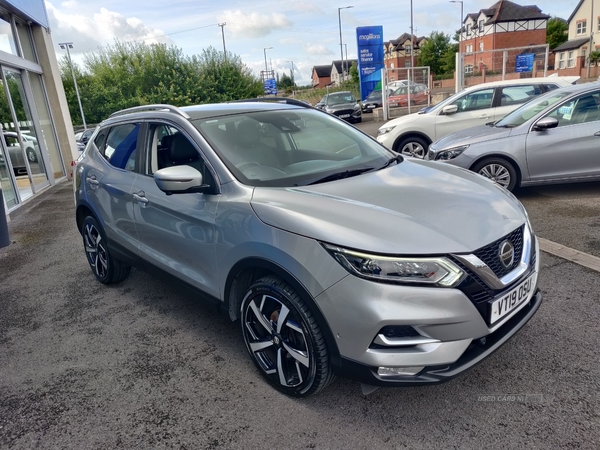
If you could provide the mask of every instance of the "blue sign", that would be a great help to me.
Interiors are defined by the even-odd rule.
[[[276,95],[277,95],[277,90],[276,79],[272,78],[264,80],[264,94],[267,95],[271,94]]]
[[[359,27],[356,29],[357,37],[358,61],[358,69],[360,82],[361,96],[361,100],[365,100],[368,95],[377,87],[381,90],[381,69],[384,68],[384,53],[383,30],[383,26],[370,26],[366,27]]]
[[[528,72],[532,72],[534,62],[535,54],[521,54],[516,56],[516,72],[519,73]]]

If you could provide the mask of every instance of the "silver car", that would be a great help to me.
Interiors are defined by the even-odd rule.
[[[427,159],[441,161],[472,170],[492,180],[508,190],[512,190],[519,186],[600,180],[600,83],[596,82],[566,87],[549,92],[530,101],[498,121],[487,125],[471,128],[446,136],[430,146]]]
[[[117,112],[98,127],[76,165],[74,180],[77,226],[81,233],[87,261],[99,283],[122,283],[134,266],[192,288],[200,298],[214,304],[231,320],[238,320],[247,350],[259,372],[278,390],[292,396],[308,396],[327,386],[336,374],[360,381],[365,386],[409,386],[445,382],[483,360],[523,327],[541,305],[542,296],[538,289],[539,249],[524,208],[514,196],[484,178],[451,166],[404,160],[352,126],[330,115],[309,107],[257,102],[184,107],[153,105]]]

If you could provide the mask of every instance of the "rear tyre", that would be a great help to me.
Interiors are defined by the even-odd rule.
[[[82,234],[84,247],[89,265],[97,279],[104,284],[113,284],[123,281],[130,273],[131,267],[112,257],[108,249],[108,243],[104,231],[95,218],[91,216],[87,216],[84,220],[82,226]]]
[[[501,158],[487,158],[474,165],[471,170],[490,179],[499,185],[510,191],[514,190],[517,184],[517,174],[513,165],[507,161]]]
[[[334,378],[324,337],[313,315],[298,293],[286,282],[276,276],[266,276],[254,283],[247,292],[241,306],[241,324],[243,337],[248,351],[255,365],[270,384],[284,394],[296,397],[307,397],[325,388]]]
[[[429,144],[422,138],[416,136],[412,136],[401,141],[394,149],[397,152],[405,156],[409,156],[421,159],[425,159],[424,158],[428,150]]]

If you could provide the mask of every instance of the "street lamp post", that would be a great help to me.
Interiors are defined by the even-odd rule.
[[[265,70],[265,76],[267,75],[268,69],[267,63],[266,50],[271,49],[273,49],[273,47],[268,47],[263,49],[264,51]]]
[[[224,27],[226,24],[226,22],[222,22],[224,23],[219,23],[218,26],[221,27],[222,34],[223,48],[225,58],[227,57],[226,50],[225,40],[224,31]]]
[[[74,70],[70,55],[69,49],[73,48],[73,42],[66,42],[64,43],[59,43],[60,49],[66,49],[69,62],[71,69],[74,85],[82,119],[84,129],[87,129],[87,127],[83,110],[79,92]]]
[[[354,7],[352,6],[347,6],[345,7],[338,7],[338,20],[339,24],[340,44],[340,53],[341,57],[342,73],[342,82],[344,79],[344,68],[343,64],[344,60],[343,53],[342,29],[341,22],[341,10],[344,9],[349,9]]]
[[[462,48],[462,33],[464,16],[463,15],[463,0],[450,0],[451,3],[460,3],[460,10],[461,18],[459,32],[459,47],[458,58],[456,70],[456,91],[458,92],[460,87],[461,89],[463,84],[464,71],[462,53],[463,55]]]
[[[345,54],[345,72],[349,74],[348,59],[347,46],[348,45],[344,43],[343,46],[344,46]]]

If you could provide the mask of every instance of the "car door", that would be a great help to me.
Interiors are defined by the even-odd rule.
[[[91,156],[84,172],[82,181],[85,185],[86,197],[96,210],[111,246],[115,252],[119,253],[119,259],[137,259],[138,252],[137,245],[137,234],[133,220],[131,188],[138,174],[134,171],[138,149],[138,136],[140,128],[140,123],[125,123],[104,128],[92,142],[90,150]]]
[[[484,124],[493,120],[493,115],[492,102],[494,94],[494,88],[486,88],[469,92],[445,106],[456,105],[458,109],[457,112],[450,114],[444,114],[442,110],[437,114],[435,122],[435,141],[447,135],[466,128]]]
[[[180,165],[189,165],[203,172],[204,183],[214,185],[215,181],[205,164],[197,147],[190,138],[182,129],[167,123],[154,122],[147,124],[144,133],[144,153],[145,157],[132,191],[134,199],[133,208],[139,239],[140,254],[149,273],[158,268],[215,297],[219,295],[215,257],[215,218],[220,195],[193,193],[168,195],[159,189],[154,180],[153,175],[158,169]],[[180,158],[177,153],[184,146],[192,151],[192,158],[189,151],[186,158]]]
[[[526,151],[528,168],[531,181],[547,182],[560,179],[595,177],[600,176],[600,89],[566,101],[552,109],[545,117],[555,117],[558,121],[558,127],[542,131],[529,131],[526,140]]]

